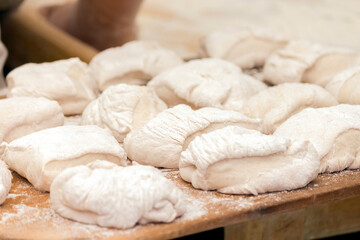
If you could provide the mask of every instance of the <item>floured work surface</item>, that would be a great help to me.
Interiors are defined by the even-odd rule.
[[[186,195],[187,207],[187,213],[170,224],[156,224],[138,225],[134,228],[123,230],[104,228],[93,225],[86,225],[62,218],[50,208],[49,194],[37,191],[24,179],[14,173],[13,185],[6,201],[0,208],[0,238],[13,239],[67,239],[71,238],[92,239],[143,239],[165,239],[183,236],[198,232],[225,226],[270,214],[297,209],[328,201],[343,199],[360,194],[360,170],[349,170],[332,174],[322,174],[314,181],[305,188],[298,190],[266,194],[262,194],[258,196],[230,195],[222,194],[211,191],[194,190],[191,185],[182,180],[177,170],[163,170],[164,175],[174,181]]]

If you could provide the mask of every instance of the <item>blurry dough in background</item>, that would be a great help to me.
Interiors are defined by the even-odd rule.
[[[305,186],[310,182],[315,179],[318,173],[320,162],[318,155],[312,144],[308,141],[304,141],[283,137],[278,137],[270,135],[264,135],[259,132],[239,127],[229,126],[195,138],[190,144],[187,149],[181,153],[179,165],[180,173],[181,177],[186,181],[191,183],[194,187],[204,190],[216,190],[223,193],[232,194],[251,194],[256,195],[261,193],[297,189]]]
[[[326,89],[337,98],[339,103],[356,104],[360,104],[360,64],[359,66],[348,69],[338,74],[326,85]]]
[[[92,59],[89,65],[92,73],[96,79],[99,89],[102,91],[111,85],[122,83],[141,85],[145,85],[154,76],[167,69],[174,67],[183,63],[183,60],[171,50],[164,48],[155,42],[147,41],[134,41],[127,43],[120,47],[110,48],[100,52]]]
[[[17,97],[0,100],[0,114],[1,118],[0,123],[0,143],[3,141],[10,142],[18,138],[31,133],[37,131],[47,128],[62,126],[64,123],[64,116],[61,108],[57,102],[44,98],[22,97]]]
[[[320,172],[331,172],[340,171],[348,168],[353,169],[360,168],[360,118],[360,106],[343,104],[332,107],[324,108],[308,108],[291,117],[281,125],[277,129],[273,134],[277,136],[286,136],[311,141],[319,154],[321,159]]]
[[[166,104],[162,100],[161,101],[153,90],[145,86],[140,86],[124,84],[119,84],[114,86],[111,86],[104,91],[97,99],[90,103],[84,111],[82,117],[81,125],[89,125],[93,124],[103,128],[109,129],[118,142],[122,142],[125,137],[131,130],[139,128],[151,119],[157,114],[167,108]]]
[[[167,223],[172,222],[175,218],[184,214],[186,210],[184,195],[171,181],[164,177],[160,171],[150,166],[138,166],[120,167],[111,163],[99,161],[84,166],[80,166],[67,169],[60,173],[55,179],[51,186],[50,197],[53,209],[62,216],[80,222],[92,224],[97,224],[104,227],[112,227],[125,229],[133,227],[138,223],[143,224],[159,222],[163,222]]]
[[[53,179],[63,170],[67,168],[92,162],[98,159],[110,161],[120,165],[126,166],[128,163],[125,151],[120,146],[112,135],[108,131],[96,126],[62,126],[58,127],[42,130],[17,139],[8,144],[3,142],[0,146],[0,158],[6,162],[10,168],[28,180],[37,189],[43,191],[49,191]]]
[[[309,42],[302,40],[291,41],[290,43],[283,48],[276,51],[267,59],[264,68],[264,74],[265,80],[275,85],[287,82],[305,82],[317,84],[324,87],[336,74],[354,65],[356,60],[358,57],[357,53],[347,49],[335,48]]]
[[[5,163],[0,159],[0,205],[5,201],[8,194],[10,190],[12,183],[12,175],[10,171],[7,167]]]
[[[230,125],[241,126],[258,130],[263,130],[263,125],[261,120],[257,119],[251,119],[238,112],[211,108],[204,108],[197,111],[192,110],[189,106],[183,105],[179,105],[166,110],[159,114],[138,130],[130,132],[124,140],[124,147],[127,154],[130,159],[139,163],[159,167],[174,168],[178,168],[180,154],[187,146],[191,140],[197,136],[210,131]]]
[[[263,119],[266,126],[270,133],[274,132],[277,127],[284,121],[293,115],[307,107],[326,107],[336,105],[338,104],[336,99],[328,92],[323,88],[315,84],[295,83],[286,83],[271,87],[270,87],[260,92],[253,96],[247,101],[244,104],[241,112],[249,117]]]
[[[224,108],[234,110],[232,107],[241,108],[242,100],[246,99],[253,95],[259,91],[265,89],[266,85],[259,81],[249,76],[242,73],[240,68],[229,62],[220,59],[213,58],[193,60],[182,65],[163,72],[152,79],[147,86],[154,88],[158,96],[170,107],[180,104],[186,104],[195,109],[203,107],[213,107]]]
[[[29,63],[16,68],[8,74],[6,78],[9,90],[8,97],[18,97],[22,96],[41,97],[45,97],[49,99],[58,101],[65,115],[80,114],[90,101],[96,98],[97,89],[94,81],[89,74],[87,64],[76,58],[72,58],[65,60],[60,60],[52,62],[39,64]]]
[[[75,115],[71,116],[65,117],[64,125],[73,125],[77,126],[81,125],[82,117],[81,115]]]
[[[281,36],[270,32],[264,29],[249,27],[245,27],[243,28],[231,28],[210,33],[201,43],[200,56],[203,57],[207,57],[220,58],[231,62],[242,68],[250,68],[262,66],[264,65],[265,61],[272,52],[284,46],[289,41]]]

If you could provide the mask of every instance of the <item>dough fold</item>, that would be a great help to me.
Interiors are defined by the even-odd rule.
[[[4,162],[1,159],[0,162],[0,205],[5,201],[8,194],[12,185],[12,175],[11,173]],[[0,156],[2,151],[0,146]]]

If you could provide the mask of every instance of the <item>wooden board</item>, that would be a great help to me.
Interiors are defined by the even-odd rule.
[[[186,194],[187,210],[186,214],[182,217],[169,224],[150,224],[126,230],[111,229],[78,223],[63,218],[52,211],[48,193],[43,193],[36,190],[24,179],[14,173],[13,186],[7,199],[0,209],[0,238],[11,239],[68,239],[72,238],[91,239],[145,239],[168,239],[183,236],[216,228],[235,224],[270,215],[284,213],[305,208],[326,202],[349,198],[353,196],[360,196],[360,170],[351,170],[333,174],[323,174],[305,188],[293,191],[288,191],[266,194],[262,194],[258,196],[228,195],[210,191],[194,190],[191,185],[183,181],[180,177],[178,171],[163,171],[164,175],[173,181]]]

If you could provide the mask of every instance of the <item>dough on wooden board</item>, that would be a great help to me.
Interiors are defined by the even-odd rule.
[[[99,159],[110,161],[123,166],[128,165],[126,153],[113,136],[106,130],[99,127],[90,125],[86,126],[72,126],[70,125],[47,129],[30,134],[12,141],[10,144],[4,143],[0,145],[0,158],[6,162],[10,168],[28,180],[37,189],[43,191],[49,191],[51,183],[56,176],[63,170],[70,167],[89,163]]]
[[[353,169],[360,168],[360,118],[360,106],[343,104],[326,108],[308,108],[291,117],[278,127],[273,135],[292,137],[311,141],[319,154],[321,159],[320,172],[331,172],[340,171],[348,168]]]
[[[303,141],[290,138],[268,135],[264,135],[257,131],[233,126],[230,126],[205,134],[194,139],[189,145],[187,149],[181,153],[179,165],[180,175],[185,181],[190,182],[196,188],[204,190],[216,190],[223,193],[232,194],[251,194],[256,195],[261,193],[296,189],[303,187],[316,178],[319,169],[320,161],[318,154],[312,144],[308,141]]]
[[[166,104],[159,98],[153,90],[145,86],[141,86],[124,84],[120,84],[111,86],[104,91],[98,98],[89,104],[82,114],[82,118],[81,125],[89,125],[93,124],[100,127],[109,129],[118,142],[122,142],[125,137],[131,130],[139,128],[156,115],[167,108]]]
[[[274,52],[267,60],[264,67],[264,74],[265,80],[275,85],[287,82],[304,82],[317,84],[324,87],[336,74],[348,68],[356,63],[356,59],[360,56],[351,50],[331,47],[321,45],[302,40],[290,41],[285,47]]]
[[[265,29],[250,27],[244,27],[242,28],[230,28],[210,33],[201,43],[200,56],[205,57],[209,57],[220,58],[231,62],[242,68],[250,68],[262,66],[264,65],[265,61],[272,52],[284,46],[289,41],[282,36],[271,32]]]
[[[179,105],[166,110],[160,113],[141,128],[128,134],[124,141],[124,148],[129,158],[130,159],[139,163],[158,167],[173,168],[178,168],[180,154],[195,137],[207,132],[230,125],[242,126],[248,128],[259,130],[264,130],[261,119],[251,119],[238,112],[213,108],[203,108],[196,111],[192,110],[189,106],[183,105]]]
[[[120,167],[112,163],[101,161],[97,161],[85,166],[80,166],[67,169],[62,172],[56,177],[51,186],[50,197],[52,204],[52,208],[61,216],[85,223],[93,224],[97,224],[104,227],[112,227],[125,229],[133,227],[138,223],[142,224],[158,222],[163,222],[168,223],[185,213],[185,202],[183,193],[169,180],[163,176],[161,172],[155,168],[148,166],[138,166]]]
[[[70,58],[72,59],[60,60],[41,64],[29,63],[16,68],[7,75],[6,80],[8,84],[8,97],[19,97],[23,96],[36,97],[44,97],[58,102],[62,108],[65,115],[80,114],[90,101],[96,98],[97,90],[94,80],[89,73],[87,64],[76,58]]]
[[[167,69],[174,67],[183,63],[183,60],[174,52],[161,46],[157,42],[147,41],[134,41],[127,43],[120,47],[110,48],[98,53],[91,61],[89,65],[92,73],[97,81],[98,86],[101,91],[105,90],[109,86],[121,83],[144,85],[154,76]]]
[[[240,68],[229,62],[220,59],[212,58],[197,60],[193,60],[174,68],[168,70],[161,73],[152,79],[147,86],[154,88],[158,96],[170,107],[180,104],[186,104],[195,109],[203,107],[214,107],[235,110],[240,109],[243,100],[266,88],[265,84],[249,76],[242,73]]]
[[[0,143],[4,141],[6,142],[10,142],[18,138],[36,131],[42,130],[42,129],[60,126],[64,124],[64,116],[61,108],[57,102],[44,98],[22,97],[14,97],[0,100],[0,114],[1,118],[0,123]]]
[[[250,117],[263,119],[265,124],[271,133],[284,121],[301,110],[307,107],[326,107],[336,105],[338,104],[336,99],[327,91],[323,88],[315,84],[295,83],[285,83],[276,86],[270,87],[254,95],[247,101],[244,104],[241,112]]]
[[[12,175],[6,164],[1,160],[0,161],[0,205],[5,201],[8,194],[10,190],[12,183]]]

